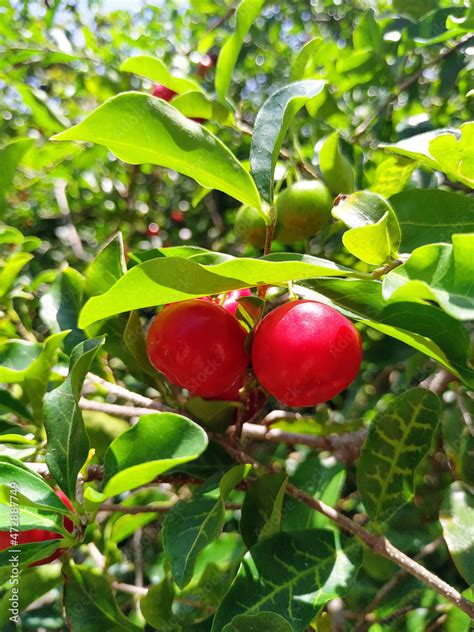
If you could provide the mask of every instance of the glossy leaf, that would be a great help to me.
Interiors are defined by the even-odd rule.
[[[189,583],[193,575],[194,566],[199,553],[218,536],[222,529],[225,518],[225,501],[229,494],[239,482],[245,478],[251,468],[247,466],[240,465],[235,467],[223,474],[217,474],[206,481],[193,495],[191,500],[178,502],[166,516],[163,526],[163,542],[166,555],[170,565],[173,578],[181,589]],[[176,533],[180,533],[180,538],[176,537]]]
[[[38,542],[24,544],[20,545],[21,553],[17,555],[19,556],[19,566],[23,568],[29,565],[52,555],[58,548],[62,540],[58,539],[57,540],[53,540]],[[9,569],[11,573],[12,563],[11,559],[12,555],[9,548],[0,552],[0,573],[5,568]]]
[[[402,192],[393,196],[390,200],[399,221],[402,234],[401,252],[409,252],[421,246],[439,242],[450,242],[453,234],[474,232],[474,209],[471,201],[467,196],[447,191],[435,189],[415,189]]]
[[[46,458],[46,462],[53,477],[64,492],[71,498],[75,498],[77,476],[87,457],[89,449],[89,442],[80,410],[78,405],[83,382],[95,357],[103,344],[103,339],[97,338],[80,343],[73,351],[70,358],[69,373],[63,384],[52,391],[45,397],[43,410],[44,422],[48,440]]]
[[[224,124],[230,125],[234,119],[230,108],[223,104],[213,100],[201,92],[193,91],[173,98],[172,105],[188,118],[200,118],[206,120],[211,120],[218,121]]]
[[[178,465],[196,459],[207,447],[207,436],[200,426],[183,416],[171,413],[157,413],[142,416],[137,424],[114,440],[105,454],[104,490],[102,496],[106,498],[148,483],[164,472]]]
[[[225,43],[220,51],[217,62],[215,80],[215,86],[218,99],[223,102],[227,94],[231,81],[233,72],[242,46],[245,38],[253,23],[259,14],[265,0],[242,0],[236,11],[235,20],[236,22],[234,31]]]
[[[378,194],[368,191],[359,191],[349,196],[332,209],[332,213],[334,217],[343,221],[350,230],[346,231],[343,235],[343,244],[351,253],[363,261],[375,265],[383,264],[391,257],[397,257],[401,236],[397,218],[393,209],[387,201]]]
[[[411,137],[392,145],[385,145],[384,150],[406,156],[418,162],[424,166],[442,171],[453,181],[458,181],[472,188],[474,187],[474,153],[473,146],[474,122],[469,122],[461,126],[459,130],[449,128],[436,130]]]
[[[124,251],[122,233],[117,233],[99,252],[88,267],[85,276],[84,292],[89,296],[94,296],[103,293],[109,289],[127,270],[126,265]]]
[[[106,146],[121,160],[134,164],[150,163],[173,169],[194,179],[203,186],[220,190],[250,206],[260,209],[261,204],[255,184],[249,174],[226,146],[204,127],[188,119],[165,101],[137,92],[121,93],[110,99],[77,125],[55,136],[53,140],[73,140],[93,142]]]
[[[311,99],[322,92],[324,85],[324,81],[305,80],[290,84],[278,90],[263,104],[256,117],[252,139],[250,157],[251,171],[258,189],[262,198],[271,205],[273,200],[274,171],[284,137],[292,120],[299,110]]]
[[[335,534],[322,530],[302,530],[291,533],[281,533],[273,536],[254,546],[244,558],[238,574],[231,587],[218,608],[213,623],[212,632],[219,632],[239,614],[251,615],[261,612],[271,612],[279,615],[286,619],[294,632],[304,632],[324,604],[331,599],[344,594],[349,588],[355,577],[361,558],[361,547],[354,539],[340,538],[340,545],[335,542]]]
[[[338,194],[342,193],[346,194],[354,192],[355,173],[352,166],[340,149],[339,133],[334,132],[325,138],[319,152],[319,165],[324,180],[334,194]]]
[[[459,572],[470,586],[474,586],[474,496],[467,488],[458,483],[453,483],[448,490],[441,509],[440,518],[443,529],[443,535],[452,558]]]
[[[431,244],[416,249],[406,263],[392,271],[384,278],[383,287],[383,293],[385,297],[400,301],[415,300],[413,301],[428,300],[438,302],[447,313],[461,320],[470,320],[474,318],[474,298],[472,292],[472,280],[474,273],[474,234],[454,234],[452,238],[452,244]]]
[[[59,498],[48,483],[40,476],[33,472],[23,462],[3,454],[0,458],[0,486],[10,487],[15,483],[17,491],[23,498],[24,503],[26,498],[32,505],[46,512],[51,513],[68,514],[69,510]]]
[[[285,473],[266,474],[250,486],[244,499],[240,524],[240,530],[245,544],[249,548],[280,531],[282,516],[282,508],[287,480]]]
[[[215,294],[231,290],[255,286],[260,283],[285,285],[289,280],[327,276],[352,275],[352,271],[329,261],[305,255],[273,255],[264,259],[250,259],[246,258],[232,259],[216,265],[201,265],[191,260],[175,257],[160,257],[135,266],[105,293],[88,301],[83,308],[79,322],[80,326],[84,328],[97,321],[122,312]]]
[[[377,166],[371,182],[368,188],[372,192],[377,193],[384,197],[388,198],[398,193],[404,189],[416,167],[416,163],[408,158],[400,155],[395,155],[387,158]],[[394,203],[393,198],[389,202]]]
[[[64,568],[64,603],[67,617],[72,628],[78,632],[130,632],[138,632],[142,629],[131,622],[121,613],[113,596],[109,578],[98,569],[94,569],[71,563]]]
[[[439,422],[440,404],[436,395],[424,389],[413,388],[395,398],[386,411],[379,413],[371,425],[357,465],[357,479],[359,492],[366,511],[372,521],[379,526],[389,520],[393,514],[412,498],[413,493],[415,469],[430,449],[433,435]]]
[[[169,71],[160,59],[147,55],[138,55],[128,58],[120,67],[121,71],[133,73],[147,78],[153,81],[161,84],[179,94],[185,93],[191,91],[202,90],[198,83],[192,80],[175,76]]]

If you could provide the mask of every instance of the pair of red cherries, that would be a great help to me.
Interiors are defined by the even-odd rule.
[[[361,338],[350,321],[334,309],[322,303],[306,300],[289,301],[276,308],[260,321],[253,333],[251,359],[256,378],[264,389],[282,403],[294,407],[312,406],[330,400],[349,385],[359,373],[362,356]],[[229,294],[222,305],[210,299],[205,300],[195,299],[168,305],[159,313],[150,326],[147,337],[147,353],[152,364],[174,384],[187,389],[193,394],[209,399],[238,400],[238,392],[243,384],[243,377],[250,360],[245,346],[247,333],[235,316],[238,297],[251,294],[249,290],[237,290]]]

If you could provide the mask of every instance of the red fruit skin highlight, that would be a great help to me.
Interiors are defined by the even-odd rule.
[[[18,532],[17,545],[40,542],[62,539],[63,535],[59,533],[41,529],[33,529],[25,531]],[[64,549],[59,548],[49,556],[30,564],[31,567],[38,566],[50,563],[59,558],[63,554]],[[0,551],[12,548],[10,541],[10,531],[0,531]],[[54,489],[56,494],[66,506],[69,510],[74,511],[70,501],[60,489]],[[67,531],[72,532],[75,527],[71,519],[66,516],[63,519],[63,524]]]
[[[305,300],[300,300],[281,305],[268,314],[256,327],[252,349],[252,362],[257,379],[268,392],[284,404],[295,407],[313,406],[331,399],[348,386],[358,374],[362,358],[362,346],[359,334],[350,321],[334,309],[321,303]]]
[[[152,322],[147,335],[147,353],[152,364],[174,384],[187,389],[196,395],[209,398],[222,394],[237,381],[248,364],[249,358],[245,350],[246,333],[235,317],[222,307],[214,302],[193,299],[188,301],[168,305]]]

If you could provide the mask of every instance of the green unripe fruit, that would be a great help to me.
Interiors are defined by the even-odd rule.
[[[235,220],[234,227],[235,232],[241,241],[252,244],[255,248],[264,248],[266,231],[264,220],[257,210],[247,206],[242,206],[237,213]]]
[[[276,238],[283,243],[287,244],[314,236],[321,228],[329,223],[332,206],[332,197],[327,187],[320,180],[302,180],[285,189],[278,197],[276,201],[277,229]]]

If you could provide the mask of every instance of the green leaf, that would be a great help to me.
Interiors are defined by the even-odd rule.
[[[193,91],[173,98],[172,102],[173,106],[177,109],[184,115],[189,118],[201,118],[207,120],[212,120],[221,122],[222,124],[231,125],[233,120],[233,116],[231,110],[223,104],[213,100],[201,92]]]
[[[102,571],[71,563],[64,568],[64,602],[67,618],[72,629],[76,632],[139,632],[141,629],[126,618],[119,609],[113,595],[109,578]]]
[[[402,191],[410,179],[413,172],[416,167],[416,163],[408,158],[399,155],[395,155],[387,158],[380,163],[376,169],[371,183],[368,189],[373,192],[388,198]],[[393,199],[390,199],[391,203],[393,203]]]
[[[207,447],[207,435],[201,427],[183,416],[171,413],[157,413],[142,416],[137,424],[114,440],[105,454],[104,462],[105,468],[103,497],[107,498],[150,482],[160,474],[178,465],[196,459]]]
[[[161,60],[147,55],[137,55],[126,60],[120,67],[121,71],[133,73],[147,78],[153,81],[161,84],[179,94],[202,89],[197,82],[189,79],[174,76],[166,67]]]
[[[443,529],[443,535],[452,558],[459,572],[470,586],[474,586],[474,497],[467,488],[456,482],[451,485],[446,495],[441,509],[440,518]]]
[[[98,338],[85,341],[76,346],[71,355],[68,375],[63,384],[52,391],[45,397],[43,410],[44,422],[48,440],[47,447],[46,461],[53,477],[64,492],[71,498],[75,496],[77,477],[87,457],[89,449],[89,442],[79,407],[79,401],[83,382],[91,366],[92,362],[103,344],[104,339]]]
[[[245,544],[249,548],[280,531],[281,525],[283,500],[287,481],[286,473],[267,474],[258,479],[246,492],[242,508],[242,514],[240,524],[240,530]]]
[[[472,188],[474,187],[474,152],[473,148],[474,122],[469,122],[461,126],[459,130],[449,128],[436,130],[410,137],[392,145],[384,145],[383,148],[387,151],[406,156],[426,167],[442,171],[453,181],[458,181]]]
[[[312,496],[324,502],[330,506],[335,507],[340,497],[346,477],[346,472],[343,465],[331,459],[324,459],[318,454],[309,454],[303,462],[299,463],[290,479],[291,483],[305,491]],[[328,518],[292,498],[287,498],[284,503],[283,530],[288,531],[304,528],[317,528],[334,529],[334,524]]]
[[[378,526],[382,525],[401,507],[410,500],[413,494],[415,469],[430,449],[433,435],[438,425],[440,412],[440,402],[435,394],[424,389],[412,388],[395,398],[385,412],[379,413],[371,425],[357,465],[357,480],[359,492],[366,511],[372,521]]]
[[[337,534],[322,530],[302,530],[291,533],[279,533],[254,546],[245,557],[238,574],[231,587],[218,608],[213,623],[212,632],[219,632],[239,614],[251,615],[261,612],[271,612],[279,615],[289,622],[294,632],[304,632],[324,604],[331,599],[346,593],[355,576],[361,561],[361,546],[355,541],[341,536],[339,545]]]
[[[453,234],[474,232],[474,210],[471,199],[465,195],[437,189],[415,189],[402,192],[394,196],[389,200],[393,206],[399,222],[402,234],[401,252],[409,252],[423,245],[440,242],[450,242]]]
[[[62,514],[68,514],[69,510],[59,498],[48,483],[43,478],[32,471],[20,461],[3,454],[0,458],[0,485],[13,490],[13,483],[15,484],[15,488],[20,495],[45,512],[50,512]]]
[[[99,252],[88,267],[85,276],[84,292],[88,296],[94,296],[106,292],[127,270],[125,259],[122,234],[119,232],[110,239]]]
[[[193,495],[191,500],[178,502],[167,515],[163,524],[163,543],[165,552],[170,565],[173,578],[179,587],[183,588],[191,581],[197,556],[207,545],[217,538],[222,529],[225,519],[225,500],[237,484],[245,478],[251,468],[247,466],[239,465],[223,474],[216,474],[206,481]],[[176,533],[180,533],[180,538],[176,537]]]
[[[320,149],[319,156],[319,165],[324,180],[334,194],[347,193],[345,194],[354,192],[355,175],[353,167],[341,151],[338,131],[333,133],[326,137]]]
[[[306,71],[314,58],[316,53],[323,42],[322,38],[317,37],[307,42],[298,53],[295,58],[291,67],[290,80],[292,82],[299,81],[306,78]]]
[[[217,189],[256,209],[261,209],[261,202],[255,185],[250,175],[227,147],[203,126],[189,120],[171,105],[160,99],[137,92],[126,92],[111,98],[77,125],[53,137],[53,140],[73,140],[93,142],[108,147],[119,159],[132,164],[150,163],[173,169],[196,180],[202,186]]]
[[[146,596],[141,599],[140,604],[140,608],[146,622],[158,630],[167,630],[170,623],[173,617],[172,610],[172,606],[175,595],[174,584],[166,578],[159,583],[150,587]]]
[[[455,479],[459,480],[474,488],[474,469],[472,466],[472,458],[474,454],[474,434],[471,430],[470,426],[466,423],[459,406],[445,409],[442,419],[443,446],[450,465],[451,471]],[[464,397],[462,391],[458,395],[464,403],[465,408],[469,415],[474,416],[474,401],[468,396]]]
[[[61,581],[61,568],[59,564],[53,565],[50,564],[25,571],[20,575],[18,585],[10,585],[3,594],[0,600],[0,629],[8,630],[9,626],[9,621],[12,614],[10,610],[12,603],[10,599],[14,594],[12,589],[17,588],[18,592],[21,596],[21,604],[22,610],[42,596],[54,588],[59,586]]]
[[[65,348],[68,353],[78,344],[84,340],[84,334],[78,327],[77,321],[83,298],[84,278],[78,271],[73,268],[66,268],[58,274],[52,285],[42,296],[40,300],[40,314],[41,318],[48,326],[51,331],[56,332],[60,332],[66,329],[72,331],[65,344]]]
[[[17,171],[18,166],[21,162],[26,152],[32,148],[34,144],[34,139],[27,138],[15,140],[5,145],[0,148],[0,163],[2,167],[0,174],[0,211],[5,211],[6,207],[5,197],[8,190],[12,187],[14,177]]]
[[[67,126],[69,122],[59,109],[53,103],[52,99],[49,99],[46,92],[30,85],[25,82],[16,83],[16,88],[20,94],[25,104],[31,112],[34,123],[38,128],[47,134],[57,132],[63,127]]]
[[[253,287],[260,283],[283,285],[292,280],[322,276],[337,276],[354,274],[351,270],[338,265],[330,261],[305,255],[291,254],[276,254],[263,259],[254,259],[246,258],[232,259],[216,265],[201,265],[191,260],[175,257],[163,257],[150,260],[135,266],[122,277],[104,294],[89,299],[83,308],[78,324],[84,328],[97,321],[123,312],[146,307],[160,305],[247,287]]]
[[[474,28],[474,3],[470,0],[464,16],[459,18],[455,15],[451,15],[447,18],[446,25],[447,28],[460,29],[463,31],[471,32]]]
[[[33,563],[48,557],[54,553],[59,547],[62,541],[61,539],[31,543],[23,544],[18,547],[21,551],[19,555],[19,564],[21,568],[23,568]],[[12,566],[11,559],[12,554],[9,549],[0,552],[0,570],[6,567],[11,570]]]
[[[251,146],[250,157],[251,171],[258,189],[262,198],[271,205],[273,200],[274,171],[284,137],[292,120],[299,110],[311,99],[322,92],[325,81],[306,80],[290,84],[274,92],[259,110],[255,122]]]
[[[245,38],[250,28],[259,14],[265,0],[243,0],[237,8],[235,17],[236,23],[234,31],[222,48],[219,54],[216,67],[215,84],[216,91],[218,98],[222,103],[225,99],[231,82],[232,75],[241,49]]]
[[[333,208],[332,213],[334,217],[343,221],[350,229],[343,234],[343,242],[348,251],[360,259],[373,265],[379,265],[385,262],[391,257],[397,256],[401,238],[400,229],[396,215],[392,207],[381,195],[368,191],[360,191],[350,195],[339,204]]]
[[[309,281],[304,281],[304,285],[323,295],[315,294],[315,301],[328,297],[338,306],[344,309],[349,317],[358,318],[366,325],[401,341],[420,351],[440,363],[468,384],[474,387],[474,372],[467,366],[471,356],[471,345],[468,331],[461,322],[432,305],[407,301],[403,302],[390,303],[382,297],[382,286],[380,282],[350,279],[317,279]]]
[[[474,273],[474,234],[454,234],[452,238],[452,244],[434,244],[423,246],[414,250],[408,261],[385,276],[383,283],[383,293],[386,298],[399,301],[416,301],[425,300],[436,301],[449,314],[461,320],[470,320],[474,318],[474,298],[472,292],[472,280]]]
[[[0,302],[4,302],[5,299],[8,293],[18,279],[18,275],[23,268],[33,257],[33,255],[24,252],[20,252],[13,255],[3,263],[0,268]]]
[[[276,613],[268,612],[262,612],[252,615],[237,615],[232,621],[224,627],[222,632],[262,632],[266,630],[274,632],[292,632],[292,628],[286,619]]]

